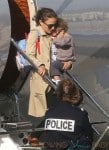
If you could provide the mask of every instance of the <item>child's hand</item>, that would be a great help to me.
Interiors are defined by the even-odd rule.
[[[61,30],[57,36],[59,38],[63,38],[64,36],[64,30],[62,30],[62,32]]]
[[[63,64],[63,70],[66,71],[72,68],[72,66],[71,61],[66,61],[68,62],[63,62],[64,66]]]

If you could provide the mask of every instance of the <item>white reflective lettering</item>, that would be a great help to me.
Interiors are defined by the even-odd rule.
[[[50,119],[46,119],[45,124],[45,130],[52,130],[63,131],[74,132],[74,130],[75,120],[60,119],[56,119],[48,118]]]
[[[54,121],[50,121],[52,129],[53,128],[56,126],[56,122],[53,120]]]
[[[50,124],[50,120],[46,120],[46,126],[47,128]]]
[[[68,128],[68,124],[67,121],[64,121],[63,124],[63,128],[66,129]]]

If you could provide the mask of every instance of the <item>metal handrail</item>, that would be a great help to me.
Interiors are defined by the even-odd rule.
[[[68,75],[77,85],[89,99],[93,102],[102,113],[109,119],[109,114],[99,105],[101,104],[98,104],[95,100],[89,93],[79,82],[72,74],[70,71],[66,71],[66,75]],[[26,60],[30,63],[34,70],[35,69],[37,73],[38,68],[37,67],[31,59],[23,52],[13,38],[11,38],[11,41],[16,48],[18,52],[19,51]],[[46,79],[47,80],[49,85],[51,85],[51,88],[52,86],[55,91],[57,89],[57,86],[54,84],[49,76],[50,75],[45,74],[44,79]]]
[[[109,119],[109,114],[99,105],[101,104],[98,104],[95,100],[89,93],[78,81],[71,73],[72,72],[68,71],[65,73],[76,83],[86,96],[93,102],[104,115]]]
[[[38,68],[34,62],[22,51],[16,42],[12,37],[11,40],[11,41],[17,50],[19,52],[20,52],[21,55],[29,62],[33,69],[37,72],[38,70]],[[57,89],[57,87],[52,81],[48,74],[46,74],[42,77],[46,80],[47,80],[48,84],[55,90]]]
[[[74,81],[85,94],[98,108],[107,118],[109,118],[109,114],[98,104],[95,100],[88,92],[78,81],[70,72],[71,71],[66,71],[66,73],[70,78],[74,80]],[[30,63],[33,68],[33,70],[34,68],[37,72],[38,68],[30,58],[23,52],[13,38],[11,38],[11,41],[16,48],[18,52],[19,51],[26,60]],[[47,74],[45,74],[44,76],[44,80],[45,78],[51,86],[56,90],[57,88],[57,86],[55,85]]]

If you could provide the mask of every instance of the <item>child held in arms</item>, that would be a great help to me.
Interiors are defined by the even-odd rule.
[[[51,54],[52,52],[52,56],[51,69],[50,67],[51,73],[52,81],[56,83],[57,85],[58,83],[61,79],[60,77],[64,71],[66,71],[68,68],[71,69],[73,65],[73,61],[74,62],[76,61],[75,52],[75,46],[72,35],[71,36],[68,32],[68,26],[66,22],[61,18],[58,18],[57,26],[56,30],[52,33],[53,37],[53,43],[51,51],[52,51]]]

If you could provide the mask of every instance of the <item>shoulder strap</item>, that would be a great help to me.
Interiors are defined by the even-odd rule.
[[[40,55],[40,32],[37,30],[36,29],[37,35],[36,48],[37,53]],[[27,41],[28,37],[28,33],[25,33],[25,38]]]
[[[38,37],[36,43],[36,50],[39,55],[41,54],[40,47],[40,32],[37,30],[36,29]]]

